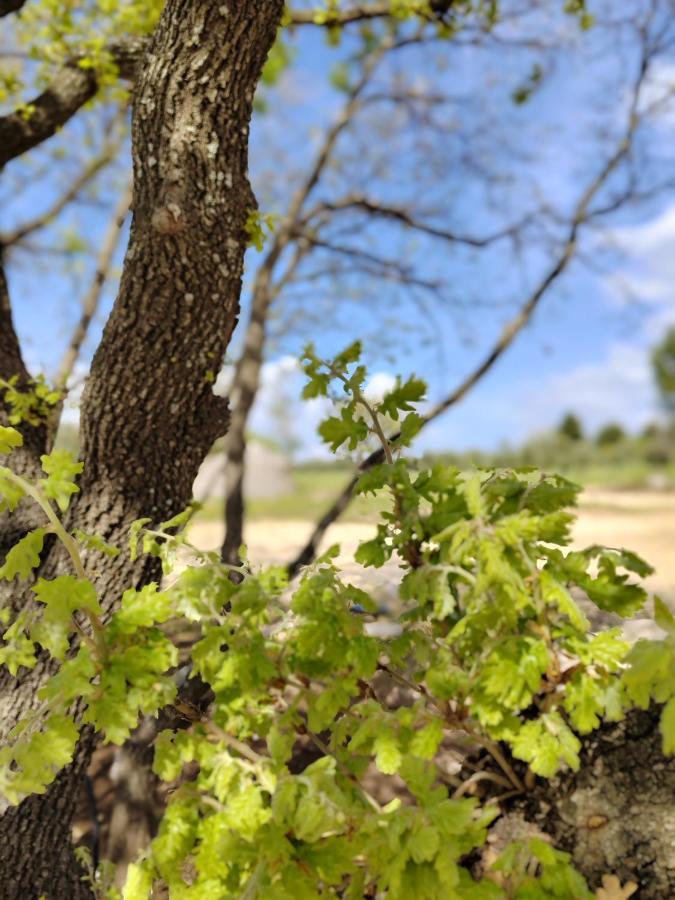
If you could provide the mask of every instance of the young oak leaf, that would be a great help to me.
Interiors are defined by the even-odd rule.
[[[18,575],[20,579],[26,580],[30,577],[31,571],[40,565],[40,554],[44,544],[45,529],[39,528],[30,532],[9,550],[3,565],[0,569],[0,577],[10,581]]]
[[[330,417],[322,422],[318,430],[323,441],[329,445],[334,453],[342,444],[347,443],[349,450],[355,450],[359,444],[368,437],[368,425],[362,418],[355,419],[350,403],[342,409],[340,418],[336,417]]]
[[[83,471],[83,463],[75,460],[71,453],[62,449],[56,449],[51,454],[41,456],[42,469],[49,476],[39,482],[46,496],[55,501],[62,512],[66,511],[68,507],[70,496],[78,491],[78,487],[74,484],[75,478]]]
[[[398,379],[395,387],[385,394],[378,407],[378,412],[397,421],[401,412],[411,412],[415,409],[411,404],[420,402],[425,398],[427,389],[426,383],[412,375],[405,383]]]
[[[6,509],[12,512],[24,496],[24,489],[13,479],[11,470],[5,467],[0,467],[0,513]]]
[[[15,429],[11,427],[0,426],[0,454],[8,454],[14,449],[23,445],[23,441],[22,435]]]
[[[46,606],[43,616],[31,627],[31,638],[48,650],[55,659],[63,659],[68,649],[70,635],[74,629],[72,617],[75,610],[87,610],[94,613],[100,613],[100,608],[96,592],[91,582],[67,575],[48,581],[41,578],[33,589],[37,599]]]

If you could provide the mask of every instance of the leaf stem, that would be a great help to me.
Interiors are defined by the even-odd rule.
[[[65,548],[72,562],[77,578],[84,581],[89,581],[76,542],[65,528],[48,499],[39,488],[20,476],[8,469],[2,472],[6,478],[14,483],[42,509],[50,525],[50,531],[55,534]],[[86,635],[77,621],[73,618],[75,628],[103,663],[107,658],[107,649],[105,643],[104,626],[99,616],[91,610],[84,608],[83,612],[91,624],[94,635],[94,642]]]

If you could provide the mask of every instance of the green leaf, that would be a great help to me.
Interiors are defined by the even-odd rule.
[[[26,631],[29,626],[28,614],[23,610],[5,631],[2,636],[4,646],[0,647],[0,665],[6,665],[11,675],[15,677],[21,665],[31,669],[36,666],[35,645],[26,635]]]
[[[579,751],[582,745],[557,712],[552,712],[543,715],[538,719],[526,722],[515,735],[512,745],[514,755],[528,763],[534,773],[543,777],[550,778],[558,771],[564,762],[575,771],[579,768]]]
[[[39,579],[33,590],[36,597],[46,607],[42,616],[31,629],[31,638],[49,651],[54,658],[63,660],[68,649],[70,635],[75,629],[72,616],[76,610],[85,610],[97,614],[101,611],[95,590],[91,582],[68,575],[58,577],[50,581]]]
[[[662,702],[670,696],[675,680],[675,649],[664,641],[655,641],[639,640],[632,648],[626,660],[628,667],[623,675],[623,683],[626,694],[639,708],[647,709],[653,696]]]
[[[363,419],[355,419],[351,405],[346,405],[342,410],[340,418],[330,417],[321,423],[318,430],[323,441],[329,445],[334,453],[342,444],[347,443],[348,449],[354,450],[368,437],[368,425]]]
[[[654,617],[658,626],[668,633],[675,635],[675,617],[668,607],[660,597],[654,595]]]
[[[111,558],[118,556],[121,552],[119,548],[107,542],[101,536],[94,534],[89,534],[79,529],[74,529],[73,536],[77,542],[87,549],[92,551],[99,552]]]
[[[539,579],[543,597],[546,602],[558,608],[561,613],[566,616],[575,627],[584,632],[589,629],[590,623],[577,604],[568,590],[547,570],[542,570],[539,575]]]
[[[428,760],[433,759],[443,738],[444,731],[442,722],[438,719],[434,719],[420,730],[416,732],[409,745],[409,752],[415,756]]]
[[[129,540],[130,558],[133,563],[138,557],[138,545],[140,534],[146,525],[150,524],[152,520],[147,517],[146,517],[133,521],[129,529]]]
[[[415,412],[411,412],[401,421],[400,435],[392,445],[396,448],[408,446],[416,436],[425,424],[425,419]]]
[[[122,893],[122,900],[147,900],[151,895],[154,880],[152,875],[148,868],[142,864],[132,863],[128,866],[126,879]]]
[[[378,568],[382,566],[391,556],[393,549],[385,545],[380,538],[376,538],[369,541],[362,542],[356,550],[354,558],[357,563],[366,567],[371,566]]]
[[[39,579],[37,583],[32,589],[39,601],[47,606],[47,610],[59,611],[64,615],[70,616],[75,610],[85,610],[98,614],[101,610],[94,586],[89,580],[81,579],[71,575],[63,575],[51,580]]]
[[[130,589],[123,594],[120,608],[113,617],[113,621],[121,633],[132,633],[142,627],[150,627],[158,623],[164,623],[175,614],[172,598],[170,594],[165,592],[160,592],[157,583],[151,583],[138,590]]]
[[[52,715],[45,721],[41,730],[27,734],[22,734],[15,743],[0,749],[0,794],[5,796],[10,803],[17,804],[29,794],[43,794],[58,772],[72,761],[79,734],[77,726],[69,716],[59,715]]]
[[[32,570],[40,566],[40,554],[43,548],[45,529],[38,528],[24,536],[18,543],[13,546],[7,554],[4,565],[0,569],[0,577],[10,581],[18,575],[20,579],[26,580],[30,577]]]
[[[391,477],[390,466],[386,464],[382,464],[373,467],[361,475],[354,489],[356,494],[375,494],[388,485]]]
[[[660,721],[660,730],[662,734],[663,742],[663,750],[664,754],[675,754],[675,695],[673,695],[663,708]]]
[[[440,843],[440,839],[438,830],[431,826],[424,826],[413,832],[406,842],[406,847],[412,859],[417,863],[429,862],[434,859],[439,849]]]
[[[383,730],[376,737],[374,741],[373,747],[375,754],[375,763],[380,772],[387,775],[395,774],[401,766],[403,758],[396,735],[390,731]]]
[[[51,454],[41,456],[42,470],[48,475],[48,479],[43,479],[39,483],[46,496],[54,500],[63,513],[68,509],[70,497],[79,490],[73,481],[83,471],[83,463],[75,460],[71,453],[63,449],[55,449]]]
[[[333,363],[333,367],[337,370],[342,372],[346,370],[349,365],[359,361],[362,354],[362,342],[358,340],[352,343],[343,351],[334,358]]]
[[[425,382],[412,376],[405,383],[398,379],[395,387],[390,391],[386,393],[377,408],[379,414],[388,416],[398,422],[400,412],[410,412],[415,409],[411,404],[420,402],[425,398],[427,389]],[[414,420],[409,427],[413,428]]]
[[[267,746],[271,757],[277,765],[285,764],[290,759],[296,738],[294,732],[289,730],[283,730],[275,724],[270,730],[267,736]]]
[[[567,686],[565,692],[564,706],[570,717],[570,721],[574,728],[581,734],[588,734],[599,726],[604,707],[604,693],[598,682],[589,675],[578,672]]]
[[[0,467],[0,511],[7,509],[11,512],[16,508],[21,499],[25,496],[23,488],[13,480],[11,470],[5,467]]]
[[[0,454],[8,454],[12,452],[12,450],[23,445],[23,437],[17,430],[11,427],[0,426]]]

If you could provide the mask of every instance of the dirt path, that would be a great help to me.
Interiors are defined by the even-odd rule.
[[[649,590],[661,594],[671,602],[675,601],[675,494],[642,492],[614,492],[603,490],[588,490],[583,497],[574,533],[574,545],[580,547],[595,543],[628,548],[641,554],[657,571],[647,582]],[[261,563],[282,563],[291,560],[309,536],[312,528],[312,521],[271,519],[250,522],[246,532],[250,560]],[[363,523],[338,523],[330,529],[322,546],[322,550],[335,543],[341,544],[340,563],[357,583],[385,596],[395,588],[397,570],[395,565],[387,566],[386,577],[381,570],[364,570],[353,563],[353,554],[359,542],[373,536],[374,526]],[[218,522],[195,523],[191,537],[199,546],[210,549],[218,547],[222,539],[222,527]]]

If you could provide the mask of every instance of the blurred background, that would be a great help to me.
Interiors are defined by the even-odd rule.
[[[212,372],[216,391],[230,395],[233,417],[229,436],[215,445],[194,487],[203,507],[193,526],[197,540],[232,557],[245,539],[253,559],[286,561],[295,555],[361,460],[330,456],[315,432],[328,407],[322,401],[303,401],[299,360],[307,340],[328,357],[359,337],[371,375],[368,390],[377,398],[401,375],[417,374],[429,383],[428,409],[446,400],[448,409],[422,430],[413,451],[422,460],[442,459],[460,465],[531,465],[562,473],[585,486],[577,538],[632,546],[657,566],[656,587],[675,594],[675,562],[669,549],[675,532],[675,301],[675,7],[672,0],[599,0],[586,4],[504,0],[496,24],[483,12],[429,25],[411,19],[394,28],[373,20],[340,34],[330,29],[292,26],[281,31],[258,96],[252,139],[251,176],[261,210],[253,219],[240,322],[227,359]],[[7,166],[0,190],[0,233],[18,330],[31,370],[66,388],[68,397],[57,440],[77,450],[78,398],[116,291],[128,229],[130,166],[128,92],[112,85],[89,111],[68,123],[52,140]],[[66,56],[89,4],[73,5],[73,34],[50,32],[50,56],[44,57],[44,28],[56,29],[46,7],[28,5],[19,17],[11,17],[0,40],[1,100],[9,109],[44,82],[60,51]],[[351,550],[373,520],[373,504],[360,499],[348,505],[326,537]],[[106,27],[83,19],[84,30]]]

